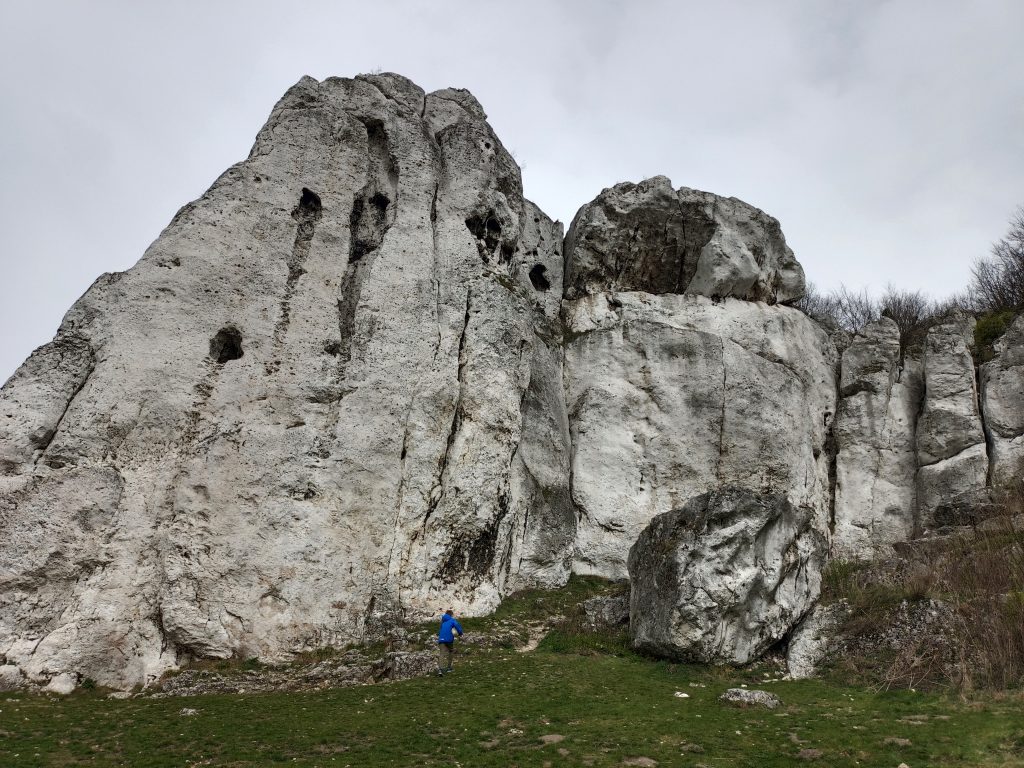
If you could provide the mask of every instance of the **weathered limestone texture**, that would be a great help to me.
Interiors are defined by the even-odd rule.
[[[1004,335],[995,343],[996,357],[981,366],[982,394],[982,406],[990,449],[990,481],[995,491],[1014,492],[1024,476],[1024,315],[1016,319]]]
[[[761,494],[737,487],[698,495],[678,509],[657,516],[641,534],[629,552],[630,600],[630,632],[635,648],[665,657],[704,662],[744,664],[753,660],[788,633],[812,607],[820,592],[821,572],[827,552],[827,540],[815,524],[816,511],[808,506],[794,506],[781,494]]]
[[[817,528],[828,531],[830,501],[827,435],[835,410],[834,348],[819,326],[795,309],[730,299],[717,301],[701,296],[659,295],[634,292],[592,295],[566,304],[566,395],[572,434],[573,497],[579,517],[574,570],[619,579],[626,575],[626,552],[654,516],[678,507],[693,496],[727,485],[784,493],[796,504],[814,509]]]
[[[916,505],[915,476],[917,469],[915,430],[923,392],[921,365],[917,360],[901,355],[898,326],[891,319],[884,318],[861,329],[842,353],[839,404],[835,424],[835,442],[837,447],[833,555],[843,558],[868,558],[883,553],[891,543],[908,540],[914,533]]]
[[[977,382],[970,348],[973,340],[974,318],[957,314],[931,329],[926,338],[923,362],[925,388],[924,403],[917,427],[916,444],[919,469],[917,476],[919,524],[924,531],[968,522],[987,501],[988,455],[979,407]]]
[[[786,658],[788,673],[794,679],[812,678],[817,672],[819,666],[839,644],[838,631],[843,621],[849,616],[850,609],[846,600],[836,603],[816,605],[793,631],[788,641]]]
[[[804,273],[785,241],[778,220],[740,200],[685,188],[674,190],[668,177],[658,176],[636,184],[624,182],[606,190],[577,213],[565,241],[569,265],[566,283],[566,297],[571,299],[604,291],[642,291],[653,294],[693,293],[714,297],[732,297],[769,303],[786,302],[800,298],[804,292]]]
[[[293,652],[370,637],[397,614],[417,618],[448,604],[465,612],[489,611],[512,588],[562,585],[568,576],[576,525],[569,492],[569,429],[563,402],[559,302],[562,291],[561,228],[523,198],[518,168],[467,91],[427,93],[399,75],[299,81],[276,106],[247,160],[228,169],[200,199],[184,207],[134,268],[100,278],[68,313],[54,341],[37,351],[0,391],[0,665],[61,691],[86,676],[111,687],[145,683],[190,657],[243,655],[275,660]]]

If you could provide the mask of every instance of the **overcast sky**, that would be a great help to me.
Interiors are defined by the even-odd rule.
[[[1008,220],[1024,198],[1024,0],[658,2],[642,1],[366,2],[38,2],[0,4],[0,383],[35,347],[51,339],[63,314],[100,273],[130,268],[182,204],[199,196],[226,167],[243,158],[278,97],[305,73],[320,79],[377,70],[401,72],[429,91],[447,86],[468,87],[482,103],[497,133],[522,165],[526,195],[565,223],[605,186],[663,173],[683,185],[741,198],[776,216],[809,279],[825,289],[845,285],[880,292],[888,283],[941,296],[965,285],[971,262],[1005,232]]]

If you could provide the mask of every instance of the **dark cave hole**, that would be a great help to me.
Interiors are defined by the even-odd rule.
[[[539,291],[548,291],[550,288],[550,281],[545,277],[546,267],[542,264],[537,263],[529,270],[529,277],[534,288]]]
[[[467,227],[477,240],[479,249],[484,262],[488,261],[488,255],[494,253],[500,242],[502,230],[501,225],[493,211],[489,211],[481,215],[473,215],[465,221]]]
[[[313,219],[318,218],[322,208],[322,204],[319,196],[307,188],[303,188],[297,208],[293,212],[293,216],[298,219]]]
[[[217,364],[223,364],[229,361],[238,359],[243,356],[242,341],[242,336],[238,329],[232,326],[227,326],[219,331],[210,341],[210,356]]]
[[[370,199],[370,203],[374,205],[380,215],[383,215],[386,211],[390,203],[390,199],[384,194],[380,192],[376,192]]]

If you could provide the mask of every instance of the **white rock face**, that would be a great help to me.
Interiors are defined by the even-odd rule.
[[[991,485],[999,491],[1011,490],[1024,476],[1024,315],[1016,319],[1004,335],[995,343],[996,357],[981,367],[982,392],[982,405],[991,453]]]
[[[701,603],[700,638],[677,628],[647,644],[699,657],[747,661],[799,619],[816,593],[821,546],[834,526],[836,555],[865,557],[913,534],[915,504],[924,528],[956,524],[988,500],[987,476],[1008,487],[1024,469],[1024,329],[1018,320],[983,373],[991,472],[969,350],[970,322],[957,318],[931,331],[922,363],[901,359],[894,325],[882,320],[851,341],[786,305],[803,294],[805,279],[774,218],[738,200],[680,187],[663,177],[608,188],[577,214],[568,236],[523,196],[519,170],[468,91],[449,89],[427,94],[403,77],[389,74],[299,81],[276,106],[246,160],[228,169],[200,199],[183,207],[133,269],[102,276],[70,310],[53,341],[37,350],[0,390],[0,686],[25,684],[66,692],[86,677],[113,688],[145,683],[195,657],[255,656],[272,662],[306,650],[377,638],[402,619],[416,621],[449,606],[467,615],[488,612],[515,589],[564,585],[571,571],[623,579],[631,547],[652,520],[706,493],[729,488],[736,508],[717,510],[686,556],[698,559],[676,591],[705,597],[727,583],[743,597],[723,616]],[[703,550],[717,537],[733,559]],[[715,528],[733,514],[736,530]],[[837,388],[838,344],[845,349]]]
[[[821,571],[827,552],[826,538],[816,526],[816,511],[809,507],[791,505],[782,494],[760,494],[744,489],[730,488],[697,496],[678,509],[657,516],[641,534],[629,552],[630,600],[630,632],[635,648],[664,657],[715,663],[747,664],[788,633],[812,607],[820,591]]]
[[[837,452],[834,515],[833,555],[843,558],[868,558],[883,553],[891,543],[908,540],[914,533],[916,502],[915,476],[917,469],[915,431],[923,390],[921,364],[912,358],[901,360],[898,326],[891,319],[883,318],[861,330],[842,353],[839,403],[835,424],[835,437]]]
[[[743,201],[683,187],[674,191],[669,178],[660,175],[637,184],[623,183],[605,190],[592,202],[582,207],[572,222],[566,242],[568,268],[566,297],[571,299],[604,291],[642,291],[654,294],[689,293],[715,297],[733,297],[770,303],[792,301],[804,294],[804,273],[784,239],[778,221]]]
[[[849,614],[849,605],[845,601],[826,605],[818,603],[813,608],[793,631],[788,643],[786,660],[789,675],[795,679],[803,679],[812,677],[817,673],[820,663],[824,660],[835,643],[837,630],[841,623]]]
[[[654,516],[678,507],[696,495],[727,485],[787,494],[794,504],[812,508],[819,531],[829,530],[829,459],[825,447],[828,427],[836,410],[835,350],[825,333],[802,313],[791,308],[729,299],[718,302],[702,296],[658,295],[635,292],[589,296],[566,304],[566,395],[572,434],[572,493],[579,517],[574,570],[619,579],[626,575],[626,555],[633,542]]]
[[[919,469],[917,477],[919,520],[923,530],[966,522],[987,499],[988,458],[978,401],[978,394],[973,359],[969,350],[973,339],[974,319],[966,316],[954,316],[929,331],[926,339],[923,363],[925,388],[924,405],[917,425],[916,442]]]
[[[415,618],[449,605],[467,613],[488,611],[512,588],[565,583],[576,525],[569,495],[568,424],[563,404],[559,300],[562,290],[561,228],[522,198],[519,169],[490,129],[480,106],[466,91],[424,92],[403,77],[378,75],[350,79],[302,80],[276,106],[247,160],[227,170],[202,198],[184,207],[131,271],[101,277],[67,315],[55,341],[37,351],[0,391],[0,659],[38,684],[65,687],[80,674],[112,687],[146,682],[191,656],[283,658],[292,652],[367,638],[399,615]]]

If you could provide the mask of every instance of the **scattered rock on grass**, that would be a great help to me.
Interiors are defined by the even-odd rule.
[[[638,766],[642,768],[654,768],[658,765],[657,761],[651,758],[640,756],[642,757],[637,757],[627,758],[622,761],[622,765],[633,766]]]
[[[800,751],[797,756],[799,759],[808,760],[816,760],[822,757],[824,753],[820,749],[808,748]]]
[[[886,737],[883,743],[887,745],[900,746],[911,746],[912,743],[910,739],[903,738],[897,737]]]
[[[182,708],[179,712],[179,716],[194,716],[198,714],[198,710],[193,708],[189,708],[185,707],[187,708]]]
[[[782,703],[778,696],[766,691],[755,689],[730,688],[718,698],[728,703],[743,707],[757,706],[772,709],[777,708]]]
[[[544,745],[560,743],[565,739],[564,735],[558,734],[547,734],[540,737],[540,740]]]

